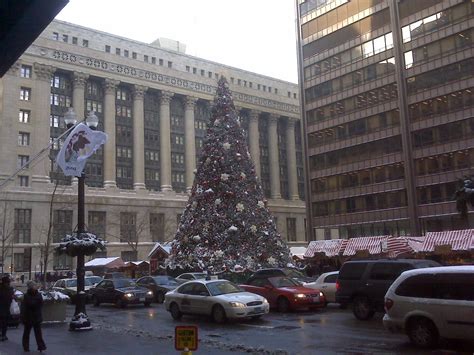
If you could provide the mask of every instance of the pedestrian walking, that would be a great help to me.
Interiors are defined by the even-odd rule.
[[[7,336],[8,320],[10,316],[10,308],[14,295],[13,289],[10,285],[10,278],[7,276],[3,276],[1,280],[0,289],[0,322],[1,334],[0,341],[4,341],[8,340]]]
[[[20,278],[22,284],[23,284],[25,279],[25,275],[23,273]]]
[[[27,292],[25,293],[23,301],[21,305],[21,317],[24,324],[24,331],[22,341],[24,352],[29,352],[29,341],[31,329],[33,328],[38,349],[41,352],[47,349],[43,339],[41,327],[42,319],[42,306],[43,302],[42,295],[38,292],[36,283],[30,280],[27,284]]]

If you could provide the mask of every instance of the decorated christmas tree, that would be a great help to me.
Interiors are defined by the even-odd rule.
[[[214,271],[268,267],[285,266],[290,262],[289,249],[277,231],[275,223],[269,211],[249,153],[245,137],[237,115],[226,79],[220,78],[205,141],[202,150],[189,201],[181,218],[172,246],[171,254],[167,261],[168,267],[173,268]]]

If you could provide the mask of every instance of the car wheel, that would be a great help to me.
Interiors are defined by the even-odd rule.
[[[99,306],[100,304],[100,302],[97,296],[93,295],[95,296],[92,296],[92,299],[91,299],[94,306]]]
[[[428,319],[424,318],[417,318],[410,321],[408,327],[408,335],[411,342],[415,345],[420,347],[427,348],[433,347],[437,344],[438,340],[438,332],[436,327],[433,322]]]
[[[120,297],[118,299],[117,297],[116,303],[115,303],[117,307],[121,308],[125,308],[127,305],[125,301]]]
[[[353,304],[353,313],[357,319],[362,320],[368,320],[373,317],[373,316],[375,312],[372,307],[370,303],[368,298],[364,296],[358,296],[354,299]]]
[[[290,304],[287,298],[283,297],[279,297],[277,301],[277,307],[278,311],[284,313],[284,312],[288,312],[290,308]]]
[[[159,292],[156,297],[156,299],[157,303],[161,303],[160,304],[164,302],[165,298],[164,294],[160,292]]]
[[[212,313],[212,317],[214,321],[215,322],[220,324],[225,322],[226,320],[226,315],[225,311],[223,307],[219,305],[215,305],[213,308]]]
[[[182,318],[182,314],[180,310],[178,305],[176,303],[172,303],[170,306],[170,311],[171,315],[174,320],[179,320]]]
[[[151,303],[152,302],[144,302],[144,306],[146,307],[150,307]]]

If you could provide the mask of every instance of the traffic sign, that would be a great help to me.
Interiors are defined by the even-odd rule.
[[[194,351],[198,349],[198,330],[197,326],[175,326],[175,349],[179,351],[187,350],[190,351]]]

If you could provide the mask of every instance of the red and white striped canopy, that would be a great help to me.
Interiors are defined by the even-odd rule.
[[[402,255],[412,254],[417,251],[421,247],[422,243],[420,242],[418,238],[401,236],[402,237],[389,237],[387,241],[387,245],[388,253],[389,258],[396,258]]]
[[[352,238],[348,240],[347,244],[343,253],[343,256],[351,256],[355,255],[357,251],[362,251],[366,250],[372,255],[384,253],[384,249],[388,248],[388,242],[389,236],[371,236],[369,237],[362,237]]]
[[[345,244],[348,240],[338,239],[334,239],[332,240],[323,240],[311,241],[309,244],[305,254],[304,255],[305,258],[310,258],[314,257],[316,253],[324,253],[328,257],[333,257],[339,255]]]
[[[474,229],[469,229],[465,230],[461,230],[438,232],[427,232],[421,251],[426,252],[432,252],[435,250],[435,246],[449,245],[453,251],[468,251],[474,249]]]

